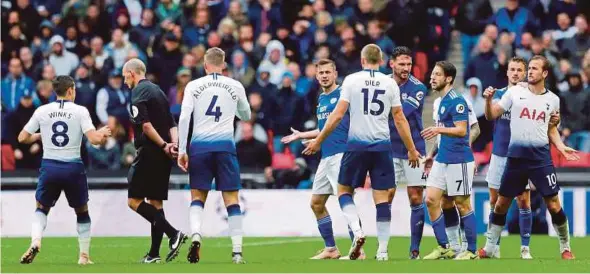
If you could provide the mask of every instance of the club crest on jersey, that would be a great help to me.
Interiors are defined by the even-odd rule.
[[[546,110],[549,111],[550,107],[550,106],[547,102],[546,104]]]
[[[406,100],[408,96],[406,93],[402,93],[401,97],[403,99],[401,100]]]
[[[136,106],[132,106],[131,112],[132,112],[131,114],[133,118],[136,118],[138,114],[138,112],[139,112],[137,107]]]
[[[440,109],[440,114],[443,114],[445,112],[445,108],[443,105]]]
[[[330,103],[333,104],[335,104],[337,102],[337,98],[332,98],[331,100],[330,98]]]
[[[532,109],[532,114],[528,107],[524,107],[521,112],[519,116],[519,118],[524,119],[526,118],[527,119],[535,121],[540,121],[538,120],[545,122],[546,118],[546,114],[545,111],[540,111],[538,114],[536,109]]]
[[[417,92],[415,97],[417,98],[415,99],[422,100],[424,96],[424,92],[420,91],[418,92]]]
[[[458,113],[464,113],[465,110],[465,106],[461,104],[458,104],[456,107],[457,114]]]

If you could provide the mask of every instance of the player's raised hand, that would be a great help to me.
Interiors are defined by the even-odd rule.
[[[424,139],[429,140],[435,137],[439,134],[439,128],[434,126],[432,126],[425,129],[421,132],[421,135]]]
[[[314,139],[309,142],[308,142],[307,146],[303,151],[302,153],[305,155],[311,155],[317,153],[317,150],[318,152],[320,148],[320,144],[317,142],[318,141]]]
[[[496,90],[496,89],[490,86],[491,87],[489,87],[484,90],[483,97],[487,99],[492,99],[494,94]]]
[[[560,113],[557,111],[555,111],[551,113],[550,118],[549,124],[553,126],[555,126],[559,125],[560,121]]]
[[[413,150],[415,151],[409,151],[408,153],[408,157],[409,163],[412,168],[418,168],[420,165],[420,160],[422,156],[417,150]]]
[[[109,126],[105,126],[101,128],[98,131],[104,135],[106,137],[110,137],[112,133],[110,128]]]
[[[567,146],[561,146],[563,147],[559,147],[558,149],[563,156],[569,161],[578,161],[580,158],[580,156],[578,155],[576,150]]]
[[[296,140],[300,139],[300,131],[296,130],[295,129],[291,127],[290,129],[292,133],[292,134],[289,135],[282,138],[281,141],[283,144],[287,144]]]
[[[180,169],[185,172],[188,172],[188,163],[189,159],[187,154],[181,154],[183,155],[179,155],[178,158],[177,163]]]

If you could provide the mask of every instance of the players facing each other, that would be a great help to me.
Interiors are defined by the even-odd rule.
[[[567,218],[562,208],[558,193],[560,191],[550,153],[549,142],[553,143],[561,154],[568,160],[579,160],[576,151],[564,145],[555,124],[550,123],[551,112],[559,112],[559,97],[545,88],[545,80],[549,72],[549,63],[544,56],[534,56],[528,63],[528,87],[517,85],[509,88],[497,103],[492,103],[494,90],[487,90],[484,94],[486,101],[485,115],[489,119],[496,119],[507,111],[511,112],[510,125],[510,140],[507,152],[507,160],[500,184],[499,195],[490,218],[490,227],[485,247],[479,250],[479,256],[483,258],[491,257],[497,247],[497,243],[506,221],[506,213],[514,197],[524,192],[529,181],[535,186],[538,192],[543,196],[551,217],[554,228],[558,235],[562,259],[574,259],[569,240],[569,227]]]
[[[225,52],[217,47],[208,49],[204,56],[206,76],[188,83],[183,98],[179,123],[179,152],[178,165],[184,171],[189,173],[192,200],[189,212],[189,219],[192,238],[192,242],[187,258],[190,263],[197,263],[200,259],[200,252],[202,237],[201,231],[204,205],[209,191],[212,187],[212,182],[214,178],[216,190],[221,191],[228,215],[229,231],[232,242],[232,262],[238,264],[245,263],[242,254],[242,214],[239,203],[238,191],[241,187],[240,171],[237,159],[234,137],[234,116],[244,121],[250,120],[251,112],[244,88],[238,81],[221,75],[225,65]],[[187,142],[189,125],[192,115],[194,124],[189,152],[187,150]]]
[[[427,180],[426,201],[429,215],[438,244],[432,253],[423,258],[427,259],[454,258],[460,260],[476,259],[476,241],[475,218],[474,213],[471,207],[470,198],[474,169],[474,158],[470,147],[468,119],[469,107],[465,99],[453,89],[453,84],[456,74],[456,68],[449,62],[443,61],[436,64],[431,75],[431,84],[434,92],[440,92],[442,97],[439,107],[435,110],[438,117],[437,125],[428,128],[422,131],[422,136],[426,139],[431,139],[440,135],[438,151]],[[459,254],[448,246],[449,242],[447,235],[444,215],[441,211],[441,200],[445,194],[453,199],[456,204],[465,226],[465,231],[468,244],[467,250]],[[458,232],[459,221],[455,220],[456,231]],[[451,237],[456,237],[459,233],[454,233]]]
[[[395,183],[407,183],[407,192],[411,209],[410,223],[411,237],[411,242],[409,250],[411,260],[419,258],[419,252],[425,219],[425,215],[423,201],[423,190],[426,185],[423,169],[411,167],[408,159],[407,150],[395,125],[394,121],[390,119],[389,124],[394,168],[395,172]],[[389,64],[393,71],[392,77],[396,82],[399,87],[403,112],[410,126],[411,134],[414,143],[419,153],[423,155],[426,153],[425,148],[425,142],[419,133],[423,130],[422,119],[422,115],[424,100],[427,89],[420,81],[410,74],[412,66],[412,53],[410,49],[404,46],[395,48],[390,59]]]
[[[403,142],[408,149],[408,159],[412,167],[418,166],[420,154],[416,149],[411,137],[410,128],[402,110],[398,86],[392,78],[377,71],[383,61],[381,49],[376,44],[369,44],[361,50],[361,64],[364,70],[345,77],[342,85],[341,95],[335,109],[329,116],[323,129],[315,140],[310,141],[303,153],[307,155],[316,153],[322,144],[341,122],[348,111],[350,116],[350,124],[347,142],[347,150],[343,156],[338,181],[338,189],[339,201],[341,208],[355,237],[349,253],[349,258],[355,261],[361,254],[361,249],[365,242],[366,237],[360,225],[358,213],[352,197],[355,188],[363,184],[368,171],[373,189],[373,196],[377,211],[377,229],[378,247],[376,259],[381,261],[388,260],[388,254],[387,247],[389,239],[391,217],[390,190],[395,187],[393,163],[391,157],[391,144],[388,120],[391,113]]]
[[[169,180],[172,165],[169,159],[176,156],[176,145],[170,141],[177,139],[177,129],[176,124],[170,112],[167,97],[158,86],[145,79],[146,67],[140,59],[130,59],[123,67],[125,82],[131,90],[131,121],[134,126],[134,144],[138,152],[128,174],[129,185],[128,194],[128,206],[148,221],[151,225],[151,249],[142,259],[142,263],[160,263],[159,251],[164,232],[168,236],[170,250],[166,257],[167,263],[177,256],[182,245],[186,240],[187,236],[172,226],[165,217],[163,207],[163,200],[167,200]]]
[[[92,123],[88,110],[84,107],[74,104],[76,92],[74,79],[68,76],[58,76],[53,81],[53,88],[58,96],[56,101],[38,108],[18,136],[19,143],[30,144],[41,140],[43,147],[43,154],[39,178],[35,195],[36,201],[36,209],[33,220],[31,235],[31,245],[21,258],[20,262],[24,264],[32,263],[34,259],[41,249],[42,236],[47,224],[47,215],[56,202],[63,190],[70,207],[74,208],[77,218],[77,227],[79,246],[79,257],[78,264],[84,265],[92,263],[89,258],[91,221],[88,210],[88,188],[85,168],[81,159],[80,150],[82,139],[85,134],[89,142],[95,145],[104,144],[107,137],[111,135],[110,129],[106,126],[97,131]],[[39,129],[41,133],[36,133]]]
[[[321,146],[321,160],[314,178],[312,189],[312,197],[310,203],[318,224],[318,228],[324,241],[325,248],[310,259],[336,259],[340,257],[340,253],[336,246],[333,231],[331,218],[325,205],[329,197],[337,194],[338,182],[338,178],[340,171],[340,163],[347,146],[347,142],[349,126],[349,114],[346,113],[341,122]],[[323,91],[319,96],[317,109],[318,129],[306,132],[302,132],[292,129],[292,134],[281,139],[281,141],[286,144],[301,139],[307,140],[315,138],[319,135],[320,131],[324,128],[329,115],[333,112],[340,97],[341,89],[336,83],[337,73],[334,62],[328,59],[321,59],[316,64],[316,77]],[[355,237],[349,226],[349,232],[352,241]],[[365,254],[361,249],[361,254],[358,259],[365,259]],[[344,256],[340,259],[346,259],[350,256]]]
[[[506,166],[508,148],[510,140],[510,127],[511,113],[508,109],[499,117],[495,121],[493,136],[493,147],[490,165],[487,173],[486,180],[488,184],[490,196],[490,214],[494,211],[494,207],[498,197],[498,191],[500,187],[501,178]],[[529,184],[523,193],[516,197],[517,203],[519,210],[519,225],[521,240],[521,247],[520,251],[522,259],[532,259],[529,246],[532,227],[532,217]],[[507,87],[493,91],[494,87],[489,87],[485,90],[488,95],[493,93],[492,102],[496,103],[500,100],[507,90],[521,82],[525,81],[526,75],[526,61],[520,57],[513,57],[508,64],[507,75],[509,84]],[[497,247],[491,256],[495,258],[500,258],[500,240],[498,240]]]

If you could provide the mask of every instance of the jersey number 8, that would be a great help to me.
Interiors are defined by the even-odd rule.
[[[215,118],[215,122],[219,122],[220,116],[221,118],[222,113],[220,109],[220,106],[215,106],[216,102],[218,98],[218,95],[214,95],[212,98],[211,102],[205,114],[205,115],[210,116],[214,116]],[[215,108],[215,111],[213,111],[213,108]]]
[[[384,110],[384,105],[383,101],[378,98],[381,95],[385,94],[385,90],[380,90],[378,89],[374,91],[371,101],[372,104],[377,104],[378,108],[379,109],[375,110],[370,109],[369,104],[369,89],[365,88],[360,91],[362,92],[364,96],[363,111],[364,115],[368,115],[369,113],[372,115],[377,116],[382,114]]]
[[[62,121],[56,121],[52,126],[52,130],[53,134],[51,138],[52,143],[56,146],[58,147],[62,147],[66,146],[69,142],[69,138],[67,134],[68,130],[68,124]]]

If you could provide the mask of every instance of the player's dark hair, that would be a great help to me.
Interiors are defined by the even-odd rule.
[[[543,62],[542,69],[544,71],[549,71],[551,67],[551,66],[547,58],[541,55],[536,55],[532,57],[529,62],[536,60],[539,60]]]
[[[525,71],[528,65],[526,61],[523,57],[517,56],[515,56],[511,58],[509,62],[511,62],[520,63],[524,65],[525,69]]]
[[[399,46],[394,49],[391,55],[391,59],[394,60],[398,57],[404,55],[408,55],[406,56],[412,57],[412,51],[407,47],[403,46]]]
[[[64,96],[67,94],[67,90],[74,87],[75,86],[75,82],[73,78],[69,76],[65,75],[59,75],[61,76],[57,76],[52,82],[54,90],[58,97],[59,96]]]
[[[329,59],[319,59],[321,60],[317,61],[315,65],[316,67],[317,68],[324,65],[332,65],[335,71],[336,69],[335,62]]]
[[[450,84],[453,84],[455,80],[457,72],[456,68],[451,62],[447,61],[439,61],[434,65],[440,67],[443,71],[445,77],[451,77],[452,79]]]

